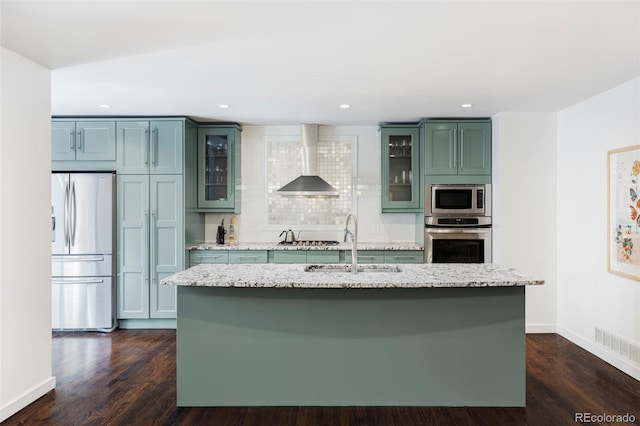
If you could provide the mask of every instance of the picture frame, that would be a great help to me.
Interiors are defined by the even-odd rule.
[[[608,216],[608,258],[607,267],[609,272],[615,274],[636,280],[640,280],[640,144],[608,151],[607,178],[608,195]]]

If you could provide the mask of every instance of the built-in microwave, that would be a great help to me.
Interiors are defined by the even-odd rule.
[[[425,216],[491,216],[491,184],[427,184],[425,187]]]

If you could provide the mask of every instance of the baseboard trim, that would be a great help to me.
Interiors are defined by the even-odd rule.
[[[526,334],[540,334],[553,333],[557,333],[557,326],[554,324],[526,324],[525,329]]]
[[[590,341],[559,325],[558,326],[558,334],[591,353],[600,358],[606,362],[637,380],[640,381],[640,369],[631,364],[628,360],[625,360],[613,352],[607,351],[601,346],[596,344],[595,341]]]
[[[0,407],[0,422],[4,421],[41,397],[50,391],[55,389],[56,379],[52,376],[41,383],[33,387],[23,394],[1,406]]]
[[[119,328],[124,329],[176,329],[177,321],[176,319],[119,319]]]

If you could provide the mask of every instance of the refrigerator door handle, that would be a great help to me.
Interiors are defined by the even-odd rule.
[[[82,278],[80,279],[52,279],[52,284],[99,284],[104,282],[104,279],[100,279]]]
[[[70,209],[73,215],[69,215],[72,217],[71,238],[71,246],[75,245],[76,227],[77,222],[76,221],[76,214],[77,216],[76,207],[76,201],[75,182],[73,182],[71,188],[71,201],[73,205],[72,210],[70,206]]]
[[[105,256],[79,256],[67,257],[55,256],[52,258],[52,262],[101,262],[105,260]]]
[[[69,242],[69,182],[65,186],[64,200],[63,223],[64,237],[65,243],[65,247],[68,247],[70,245]]]

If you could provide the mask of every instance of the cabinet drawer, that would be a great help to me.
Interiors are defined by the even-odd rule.
[[[268,263],[268,258],[267,251],[259,250],[231,250],[228,254],[228,259],[229,263],[234,264],[251,264]]]
[[[307,263],[307,256],[305,251],[278,250],[273,252],[273,263]]]
[[[306,262],[311,264],[334,263],[339,263],[339,251],[335,250],[327,251],[317,251],[311,250],[307,252]]]
[[[374,250],[359,250],[357,253],[358,260],[358,264],[374,264],[385,263],[385,255],[384,251]],[[352,255],[351,251],[345,251],[345,263],[352,263]]]
[[[204,263],[209,264],[225,264],[229,262],[229,255],[228,251],[224,250],[213,250],[209,251],[190,251],[190,266]]]
[[[424,255],[423,251],[415,250],[410,251],[389,251],[385,252],[385,263],[424,263]]]

